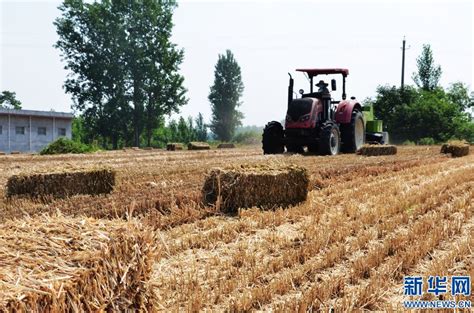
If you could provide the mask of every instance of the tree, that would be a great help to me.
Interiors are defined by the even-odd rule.
[[[402,90],[396,87],[382,86],[377,87],[377,94],[374,100],[366,100],[365,102],[374,106],[375,115],[378,119],[382,119],[387,130],[394,141],[401,142],[405,140],[418,141],[422,138],[431,138],[437,142],[441,142],[453,138],[472,140],[474,134],[474,125],[469,116],[460,104],[459,98],[453,95],[464,95],[459,97],[465,100],[464,92],[445,92],[442,88],[438,88],[432,91],[428,91],[407,86]],[[457,88],[458,91],[462,89]]]
[[[413,141],[417,141],[421,138],[432,138],[439,143],[451,139],[456,133],[456,125],[455,120],[460,120],[464,115],[459,109],[457,105],[450,101],[443,90],[439,89],[438,91],[432,92],[424,90],[420,90],[419,95],[414,102],[402,107],[402,109],[396,112],[394,118],[393,131],[395,138],[406,139]]]
[[[199,141],[206,141],[207,139],[207,125],[205,125],[203,117],[201,113],[200,112],[195,120],[196,127],[195,125],[195,131],[196,139]]]
[[[423,46],[421,55],[417,59],[417,65],[418,71],[413,74],[412,78],[417,86],[425,90],[434,90],[438,85],[439,80],[442,73],[441,67],[439,65],[435,65],[433,55],[430,44],[425,44]]]
[[[84,128],[84,121],[83,117],[79,116],[80,117],[74,117],[72,121],[72,127],[71,125],[72,131],[72,140],[74,141],[83,143],[85,140],[86,136]]]
[[[212,109],[212,118],[210,127],[212,131],[217,137],[217,139],[224,141],[230,141],[234,134],[236,127],[241,125],[243,114],[236,108],[241,105],[240,98],[242,95],[244,88],[241,76],[241,70],[231,51],[228,49],[224,55],[219,55],[217,63],[215,66],[214,83],[210,90],[209,99]]]
[[[406,86],[402,89],[395,86],[378,86],[376,90],[376,96],[374,100],[365,100],[366,104],[372,104],[374,108],[374,113],[377,118],[382,120],[386,129],[393,130],[397,121],[394,119],[396,115],[395,113],[407,105],[414,102],[418,96],[418,93],[416,89],[410,86]]]
[[[169,141],[175,142],[179,142],[181,139],[179,138],[178,129],[178,123],[173,119],[168,123],[168,127],[170,135]]]
[[[178,121],[178,137],[180,142],[189,142],[190,140],[189,132],[189,128],[187,123],[185,119],[181,116]]]
[[[457,104],[462,111],[466,111],[474,107],[474,92],[469,93],[469,89],[467,85],[461,82],[456,82],[451,84],[447,91],[447,96],[452,102]]]
[[[16,99],[16,93],[14,92],[4,90],[0,95],[0,108],[20,110],[22,105],[20,101]]]
[[[82,0],[65,0],[59,8],[62,12],[62,16],[55,20],[55,24],[59,38],[55,46],[59,49],[70,73],[64,85],[66,92],[72,95],[74,102],[73,108],[84,114],[85,127],[90,127],[101,136],[111,141],[115,149],[119,140],[133,140],[134,145],[139,146],[142,133],[145,128],[148,144],[150,143],[153,129],[159,126],[160,121],[164,114],[175,112],[187,101],[183,84],[184,79],[178,72],[184,54],[170,40],[173,25],[172,16],[177,1],[135,0],[103,0],[90,3]]]

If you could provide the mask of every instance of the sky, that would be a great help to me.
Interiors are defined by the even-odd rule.
[[[440,83],[444,88],[454,81],[462,81],[473,87],[473,3],[467,0],[453,0],[349,1],[345,0],[325,1],[272,1],[266,0],[218,1],[182,0],[175,11],[172,41],[185,50],[185,57],[180,70],[184,76],[189,103],[181,108],[181,116],[196,116],[200,111],[208,122],[211,116],[211,109],[207,97],[214,78],[214,67],[219,54],[230,48],[241,68],[245,88],[240,109],[244,114],[243,125],[263,125],[270,120],[282,120],[285,115],[289,72],[295,79],[295,89],[309,90],[309,84],[303,74],[294,72],[296,68],[340,67],[348,68],[350,73],[347,82],[347,94],[360,100],[374,96],[377,85],[399,85],[401,77],[401,46],[404,35],[407,42],[405,76],[405,84],[413,84],[411,77],[416,68],[416,61],[423,44],[431,44],[436,64],[441,65],[443,72]],[[62,88],[67,73],[58,50],[52,47],[58,38],[52,21],[59,15],[59,1],[24,1],[0,0],[0,90],[15,91],[25,109],[71,112],[72,99]],[[342,85],[338,79],[338,90],[332,95],[340,100]]]

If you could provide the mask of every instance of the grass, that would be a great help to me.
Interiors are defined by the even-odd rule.
[[[69,153],[76,154],[89,153],[94,152],[99,150],[99,148],[93,145],[89,145],[74,141],[70,139],[63,137],[58,138],[58,139],[51,143],[40,151],[41,156],[42,155],[68,154]]]

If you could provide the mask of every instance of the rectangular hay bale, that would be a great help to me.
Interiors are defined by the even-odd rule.
[[[224,149],[235,148],[235,145],[232,143],[222,143],[218,145],[217,148],[220,149]]]
[[[56,173],[34,174],[23,174],[11,176],[7,181],[6,190],[7,197],[16,196],[23,196],[38,197],[51,195],[57,197],[65,197],[78,194],[88,194],[92,195],[105,194],[112,192],[115,184],[115,171],[108,169],[93,169],[95,170],[73,171],[69,171]]]
[[[395,155],[397,152],[397,147],[394,145],[380,145],[374,144],[376,145],[370,145],[366,144],[361,147],[362,148],[357,151],[357,154],[368,156],[392,155]]]
[[[470,146],[468,143],[461,141],[452,141],[442,145],[441,149],[441,153],[447,154],[451,154],[452,157],[460,157],[469,155],[470,150]]]
[[[208,143],[204,142],[190,142],[188,145],[188,150],[210,150],[210,145]]]
[[[168,143],[167,146],[167,151],[172,151],[183,150],[184,148],[184,147],[182,143]]]
[[[223,169],[216,168],[211,170],[205,180],[202,192],[204,203],[208,205],[215,205],[221,210],[225,212],[234,212],[239,208],[259,207],[264,208],[286,207],[292,205],[305,201],[307,196],[309,183],[309,176],[306,169],[301,167],[292,165],[288,166],[271,166],[263,165],[261,166],[245,166]]]
[[[147,311],[151,310],[156,300],[149,281],[152,273],[153,262],[155,257],[155,238],[151,231],[141,225],[137,220],[99,220],[91,218],[76,218],[57,216],[27,217],[23,219],[4,222],[0,230],[0,312],[106,312]]]

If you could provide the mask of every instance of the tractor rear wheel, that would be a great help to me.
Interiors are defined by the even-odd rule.
[[[365,142],[365,127],[362,113],[358,110],[354,110],[352,114],[351,120],[350,124],[341,125],[342,145],[342,151],[351,153],[355,152],[360,149]]]
[[[337,155],[340,150],[341,141],[339,127],[333,122],[326,122],[322,127],[321,131],[319,147],[319,152],[324,155]]]
[[[284,143],[283,145],[284,131],[282,125],[276,121],[272,121],[266,125],[263,132],[262,141],[263,148],[264,154],[279,154],[284,152]]]

